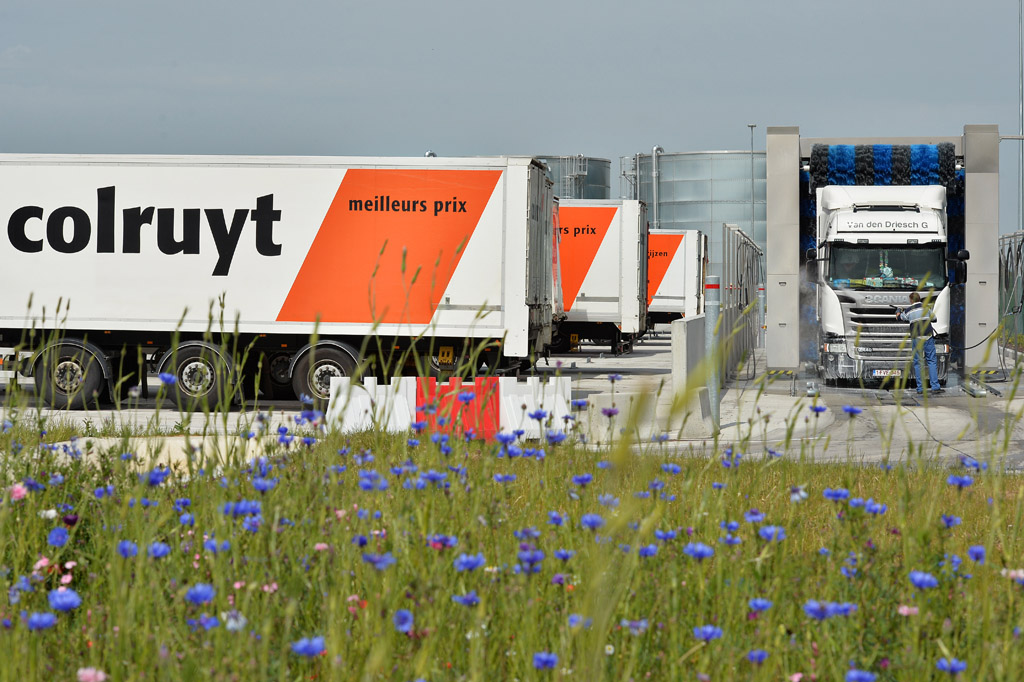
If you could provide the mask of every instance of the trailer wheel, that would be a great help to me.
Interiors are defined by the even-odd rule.
[[[61,344],[42,353],[34,372],[34,376],[37,392],[49,406],[58,409],[84,409],[90,401],[98,399],[103,386],[103,378],[100,363],[91,352],[78,346],[67,344]]]
[[[264,361],[264,373],[267,378],[272,398],[276,400],[288,400],[297,398],[293,390],[292,381],[289,375],[289,369],[292,355],[288,353],[281,352],[270,354]]]
[[[175,379],[172,390],[175,399],[179,406],[186,406],[194,404],[201,406],[215,406],[223,396],[228,374],[228,367],[220,356],[212,349],[199,346],[188,346],[180,349],[169,359],[166,370],[174,375]]]
[[[351,377],[358,366],[354,355],[335,347],[321,346],[310,350],[299,359],[295,366],[292,377],[292,388],[296,396],[309,396],[316,402],[328,401],[330,395],[330,380],[335,377]]]

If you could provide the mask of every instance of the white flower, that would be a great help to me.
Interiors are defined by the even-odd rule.
[[[221,617],[225,624],[225,629],[230,632],[239,632],[243,630],[247,623],[247,619],[238,610],[231,610],[230,612],[221,612]]]
[[[54,509],[49,509],[47,510],[42,510],[38,512],[39,517],[49,520],[54,520],[57,516],[57,511]]]
[[[613,655],[615,651],[615,647],[611,644],[607,644],[604,649],[606,655]]]

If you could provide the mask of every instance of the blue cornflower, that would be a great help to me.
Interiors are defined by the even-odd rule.
[[[542,651],[534,654],[533,659],[533,664],[535,668],[539,670],[546,669],[553,669],[557,665],[558,657],[555,653]]]
[[[654,533],[656,539],[663,542],[667,542],[677,537],[676,531],[671,529],[664,531],[656,529]]]
[[[721,628],[711,625],[703,625],[705,626],[694,627],[693,632],[695,638],[706,642],[723,637],[723,632]]]
[[[862,413],[863,410],[859,408],[852,405],[844,405],[842,409],[846,413],[852,417]]]
[[[571,550],[562,549],[558,549],[553,552],[554,557],[563,561],[567,561],[575,555],[575,551]]]
[[[407,634],[412,630],[414,622],[414,616],[409,610],[403,609],[398,609],[393,616],[393,621],[396,631]]]
[[[763,522],[766,518],[764,513],[755,508],[750,510],[744,514],[744,518],[746,522],[755,524]]]
[[[858,570],[856,567],[848,566],[842,566],[840,570],[841,574],[845,577],[849,579],[856,577]]]
[[[608,378],[609,382],[614,383],[621,380],[622,376],[620,374],[614,373],[610,373],[607,378]]]
[[[212,585],[201,583],[197,583],[186,592],[185,600],[193,604],[199,605],[211,602],[215,598],[216,592]]]
[[[848,505],[852,508],[860,508],[865,506],[865,500],[859,497],[849,498]]]
[[[62,484],[65,480],[64,476],[58,473],[54,473],[49,480],[49,486],[57,486]]]
[[[740,527],[740,523],[733,521],[720,521],[720,528],[724,529],[729,533],[733,533],[738,531]]]
[[[525,528],[513,531],[513,535],[516,539],[525,541],[539,538],[541,536],[541,532],[534,527],[527,527]]]
[[[938,582],[936,578],[927,572],[919,571],[911,571],[909,574],[909,580],[917,589],[923,589],[934,588],[938,586]]]
[[[845,682],[875,682],[877,675],[868,671],[853,669],[847,671],[845,678]]]
[[[48,593],[48,599],[50,607],[58,611],[65,612],[78,608],[82,602],[81,598],[73,589],[62,587]]]
[[[217,553],[229,551],[230,547],[230,541],[225,540],[218,545],[217,541],[213,538],[210,538],[204,541],[203,546],[204,550],[208,551],[216,555]]]
[[[182,514],[179,518],[179,524],[186,526],[194,526],[194,516],[190,513],[187,512]]]
[[[457,400],[462,403],[467,404],[473,400],[474,400],[476,396],[474,392],[466,390],[468,391],[460,391],[457,396]]]
[[[973,469],[979,472],[986,470],[988,467],[987,463],[982,462],[972,457],[965,455],[961,455],[960,460],[962,465],[966,468]]]
[[[548,443],[552,445],[556,445],[561,443],[567,439],[567,434],[563,431],[548,430],[546,433],[546,439]]]
[[[786,539],[785,529],[780,526],[767,525],[760,528],[758,532],[761,538],[767,541],[780,541]]]
[[[941,516],[941,520],[944,526],[948,529],[957,526],[961,524],[961,518],[956,516],[943,514]]]
[[[620,626],[629,629],[631,634],[637,636],[642,634],[648,629],[648,622],[646,618],[636,620],[622,619],[620,622]]]
[[[243,529],[253,533],[257,532],[263,523],[263,519],[262,515],[258,515],[254,516],[249,516],[245,517],[242,523]]]
[[[985,564],[986,550],[984,546],[978,545],[968,547],[968,557],[973,561],[980,564]]]
[[[723,543],[729,546],[734,546],[742,543],[742,538],[733,535],[728,533],[723,537],[719,537],[719,542]]]
[[[571,407],[575,410],[579,410],[586,409],[589,404],[588,400],[584,399],[573,399],[571,402]]]
[[[612,508],[616,508],[619,504],[619,499],[610,494],[602,494],[598,496],[598,503],[606,507]]]
[[[453,562],[454,568],[458,571],[472,571],[485,565],[485,558],[481,552],[475,555],[460,554]]]
[[[505,483],[512,482],[516,480],[516,474],[494,474],[494,480],[499,483]]]
[[[62,547],[68,542],[68,531],[62,527],[56,527],[49,532],[47,539],[48,544],[55,547]]]
[[[759,649],[753,649],[748,652],[747,657],[748,661],[756,665],[760,665],[768,658],[768,654],[765,650]]]
[[[619,409],[613,406],[611,407],[605,407],[601,409],[602,415],[610,419],[611,418],[619,414]]]
[[[177,380],[175,374],[166,372],[162,372],[159,374],[159,378],[162,384],[166,386],[170,386],[176,384]]]
[[[650,544],[646,546],[641,546],[638,551],[639,557],[646,558],[654,556],[658,553],[658,546],[654,544]]]
[[[714,549],[711,547],[705,544],[697,542],[698,543],[687,543],[683,549],[683,553],[699,561],[701,561],[714,555]]]
[[[808,408],[816,415],[821,414],[827,410],[827,407],[820,405],[813,405]]]
[[[130,558],[136,556],[138,552],[138,548],[135,542],[127,540],[121,540],[117,546],[117,551],[120,556],[124,558]]]
[[[434,549],[447,549],[457,546],[458,540],[455,535],[435,534],[429,534],[426,539],[426,545]]]
[[[549,524],[557,526],[562,526],[566,518],[560,513],[556,511],[550,511],[548,515],[549,519]]]
[[[517,436],[514,434],[506,433],[502,431],[497,433],[495,437],[498,442],[506,446],[512,444],[516,440]]]
[[[805,613],[816,620],[824,620],[834,615],[829,608],[830,604],[826,602],[820,602],[816,600],[810,600],[803,605]]]
[[[595,530],[603,526],[605,522],[603,518],[596,514],[584,514],[581,518],[581,525],[586,528],[591,530]]]
[[[948,485],[955,486],[960,490],[973,484],[973,478],[967,475],[950,475],[947,480]]]
[[[531,412],[529,412],[527,416],[531,419],[541,422],[548,417],[548,412],[542,409],[538,409]]]
[[[937,663],[937,668],[942,671],[946,672],[953,676],[957,675],[967,669],[967,662],[953,658],[942,658]]]
[[[325,639],[321,636],[301,639],[291,644],[291,650],[296,654],[308,657],[313,657],[318,656],[325,651]]]
[[[669,474],[674,475],[681,473],[681,468],[678,464],[674,463],[663,463],[661,467],[662,471]]]
[[[592,474],[588,473],[577,475],[573,476],[571,480],[576,485],[580,487],[585,487],[592,482],[593,478]]]
[[[849,490],[842,488],[831,489],[830,487],[823,490],[823,497],[832,501],[839,502],[848,499],[849,495]]]
[[[170,469],[161,467],[159,467],[139,476],[139,480],[146,483],[150,487],[156,487],[161,485],[170,475]]]
[[[31,613],[27,619],[28,630],[33,631],[47,629],[55,625],[57,621],[56,615],[49,612]]]
[[[258,492],[263,493],[273,489],[278,484],[278,477],[273,478],[255,478],[252,482],[254,487]]]
[[[354,544],[358,547],[364,547],[368,544],[368,540],[366,536],[361,534],[356,534],[352,539],[351,543]]]
[[[713,482],[711,487],[715,490],[720,490],[725,488],[726,484],[725,483],[717,482]]]
[[[186,623],[194,633],[201,628],[205,631],[218,627],[220,623],[219,619],[215,616],[211,616],[205,613],[203,613],[198,619],[186,618]]]
[[[107,486],[103,486],[95,489],[94,491],[94,495],[96,499],[102,499],[105,497],[111,497],[114,493],[114,486],[109,484]]]
[[[464,595],[453,595],[452,600],[457,603],[466,606],[474,606],[479,604],[479,599],[475,590],[473,590]]]
[[[612,462],[605,460],[597,462],[596,467],[601,470],[607,470],[612,468],[613,466]]]
[[[392,564],[396,563],[396,559],[392,556],[390,552],[386,552],[381,554],[363,553],[362,557],[365,562],[369,563],[378,571],[382,571]]]
[[[800,503],[809,498],[804,486],[797,486],[795,485],[790,487],[790,497],[791,503]]]
[[[161,542],[153,542],[148,547],[147,552],[150,558],[157,559],[163,558],[170,554],[171,549],[168,544]]]
[[[864,506],[866,512],[873,515],[882,515],[886,513],[887,509],[887,505],[875,502],[871,497],[866,502]]]
[[[773,602],[769,600],[761,598],[752,598],[748,603],[751,610],[755,612],[763,612],[770,608],[773,604]]]

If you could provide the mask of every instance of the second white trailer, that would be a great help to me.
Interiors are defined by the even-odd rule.
[[[560,261],[563,302],[566,318],[559,326],[552,348],[554,352],[566,352],[574,342],[585,339],[610,343],[613,353],[630,350],[632,341],[645,333],[647,322],[647,281],[648,223],[645,203],[633,200],[561,200],[559,205]]]

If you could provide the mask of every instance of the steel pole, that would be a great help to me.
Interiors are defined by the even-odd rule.
[[[719,369],[722,361],[721,352],[717,331],[721,307],[720,276],[710,275],[706,277],[705,290],[705,354],[708,361],[708,372],[707,385],[713,429],[713,433],[717,434],[720,429],[720,400]]]
[[[766,302],[765,287],[763,282],[759,282],[757,296],[758,296],[759,318],[759,327],[757,336],[758,342],[758,348],[765,348],[766,314]]]

